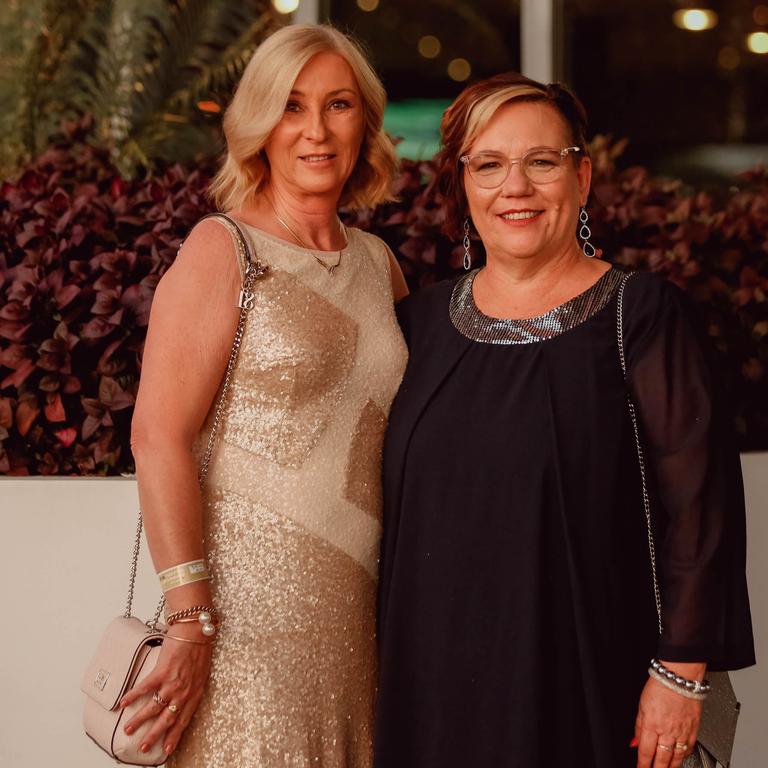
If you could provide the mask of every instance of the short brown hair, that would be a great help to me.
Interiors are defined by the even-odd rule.
[[[539,102],[549,104],[561,115],[571,134],[572,143],[581,149],[580,157],[587,156],[586,135],[587,117],[585,109],[579,100],[565,85],[558,83],[544,84],[526,77],[516,72],[506,72],[475,83],[465,89],[444,113],[441,124],[441,151],[438,156],[438,185],[443,195],[446,212],[443,230],[448,236],[457,239],[461,237],[462,231],[461,219],[466,215],[467,203],[463,182],[463,167],[458,159],[464,154],[500,107],[512,101]]]

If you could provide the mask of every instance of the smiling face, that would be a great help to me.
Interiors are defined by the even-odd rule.
[[[489,259],[499,256],[523,258],[546,257],[564,253],[569,247],[578,246],[575,234],[580,206],[586,203],[591,175],[591,165],[588,158],[579,159],[576,165],[569,156],[558,179],[545,183],[533,183],[522,173],[520,164],[513,165],[507,178],[500,186],[484,190],[473,179],[466,167],[462,175],[471,218],[485,246]],[[556,109],[546,103],[513,101],[499,108],[468,150],[471,155],[488,152],[518,159],[534,148],[547,148],[559,150],[572,145],[567,125]]]
[[[364,111],[363,102],[352,69],[343,57],[334,53],[321,53],[312,57],[297,77],[280,121],[275,127],[264,147],[270,166],[270,183],[278,191],[282,189],[296,195],[320,195],[338,198],[357,161],[364,134]]]

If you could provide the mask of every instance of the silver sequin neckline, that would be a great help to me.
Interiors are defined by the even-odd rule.
[[[618,289],[623,273],[612,267],[584,292],[539,316],[520,320],[493,318],[482,313],[475,304],[472,292],[473,281],[480,270],[476,269],[459,279],[452,292],[449,308],[450,319],[460,333],[473,341],[505,345],[534,343],[553,338],[583,323],[605,307]]]

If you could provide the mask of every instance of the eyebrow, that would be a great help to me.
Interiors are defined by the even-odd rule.
[[[330,97],[339,95],[343,93],[348,93],[353,95],[357,95],[357,92],[352,89],[346,88],[342,88],[331,91],[326,94],[326,97]],[[290,93],[291,96],[303,96],[307,94],[299,90],[292,89]]]
[[[504,157],[508,157],[505,153],[498,150],[479,150],[467,154],[474,155],[491,155]],[[556,148],[544,145],[539,145],[528,149],[522,154],[526,154],[533,151],[546,150],[557,150]]]

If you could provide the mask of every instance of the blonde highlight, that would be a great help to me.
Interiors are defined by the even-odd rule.
[[[240,207],[259,193],[269,181],[269,165],[263,149],[272,131],[280,121],[296,78],[312,57],[320,53],[335,53],[343,57],[353,71],[364,107],[364,135],[357,163],[342,192],[340,204],[355,207],[370,207],[393,199],[390,188],[397,169],[397,159],[394,145],[383,130],[383,118],[386,99],[384,88],[358,44],[331,25],[289,25],[274,33],[258,48],[247,65],[223,120],[226,152],[222,165],[209,187],[209,195],[221,211]]]

